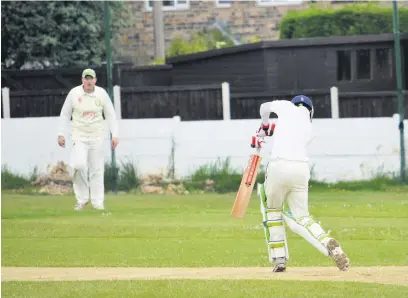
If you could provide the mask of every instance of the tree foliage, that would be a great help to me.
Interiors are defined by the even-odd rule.
[[[1,1],[1,7],[2,35],[1,39],[2,63],[8,68],[21,68],[30,65],[35,68],[60,67],[65,67],[89,65],[100,65],[105,58],[105,38],[104,9],[103,2],[95,1],[17,1],[9,2]],[[111,23],[112,41],[119,37],[119,29],[127,25],[126,11],[123,2],[110,2],[111,12]]]
[[[323,9],[316,6],[300,11],[293,11],[288,13],[282,20],[280,27],[280,39],[305,38],[312,37],[335,36],[343,36],[371,34],[393,33],[392,7],[381,7],[371,3],[367,4],[355,4],[346,6],[342,8]],[[408,32],[408,8],[399,7],[400,32]]]

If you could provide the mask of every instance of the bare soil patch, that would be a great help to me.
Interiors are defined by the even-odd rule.
[[[265,267],[218,267],[196,268],[131,268],[127,267],[121,268],[116,267],[104,268],[100,267],[70,268],[2,267],[2,281],[70,281],[111,280],[148,280],[171,279],[196,279],[207,280],[226,279],[230,280],[237,279],[285,280],[320,281],[348,281],[400,285],[408,286],[408,266],[386,266],[382,267],[351,267],[349,271],[343,272],[334,267],[289,267],[285,273],[273,273],[271,268]]]

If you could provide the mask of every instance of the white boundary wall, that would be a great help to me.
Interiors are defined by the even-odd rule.
[[[173,119],[119,119],[120,143],[116,151],[117,162],[131,160],[143,174],[167,169],[171,147],[171,139],[173,134],[176,142],[175,159],[176,176],[186,176],[197,167],[201,165],[230,157],[231,164],[234,168],[243,169],[252,150],[249,145],[251,136],[259,126],[259,120],[247,120],[179,122]],[[309,148],[310,164],[313,168],[313,177],[320,180],[332,181],[360,179],[366,179],[379,172],[399,172],[399,134],[397,117],[393,118],[361,118],[313,119],[314,136]],[[1,163],[8,166],[11,170],[25,175],[30,173],[36,165],[40,171],[45,171],[49,165],[61,160],[69,162],[70,140],[65,150],[57,145],[56,129],[59,120],[55,116],[45,118],[17,118],[2,119],[1,124],[2,128]],[[107,132],[106,135],[106,161],[110,162],[110,144]],[[405,145],[408,153],[408,133],[406,128],[405,133]],[[404,127],[408,127],[407,120]]]

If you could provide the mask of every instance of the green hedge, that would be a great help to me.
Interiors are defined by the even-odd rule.
[[[393,33],[393,28],[392,7],[382,7],[372,4],[354,4],[338,9],[324,9],[314,6],[306,10],[289,12],[282,20],[280,27],[280,39],[286,39],[331,36],[343,36],[372,34]],[[408,32],[408,8],[399,7],[400,32]]]

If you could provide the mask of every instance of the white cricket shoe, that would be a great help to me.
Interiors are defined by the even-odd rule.
[[[105,209],[104,206],[103,206],[97,205],[99,206],[94,206],[92,207],[96,210],[104,210]]]
[[[346,271],[350,265],[350,263],[349,259],[344,252],[340,246],[340,245],[337,240],[333,239],[335,238],[330,238],[326,245],[327,248],[330,256],[333,258],[336,264],[340,271]]]
[[[88,203],[77,203],[74,208],[75,211],[79,211],[83,210]]]
[[[275,259],[275,268],[274,266],[273,272],[285,272],[286,270],[286,259],[283,257]]]

